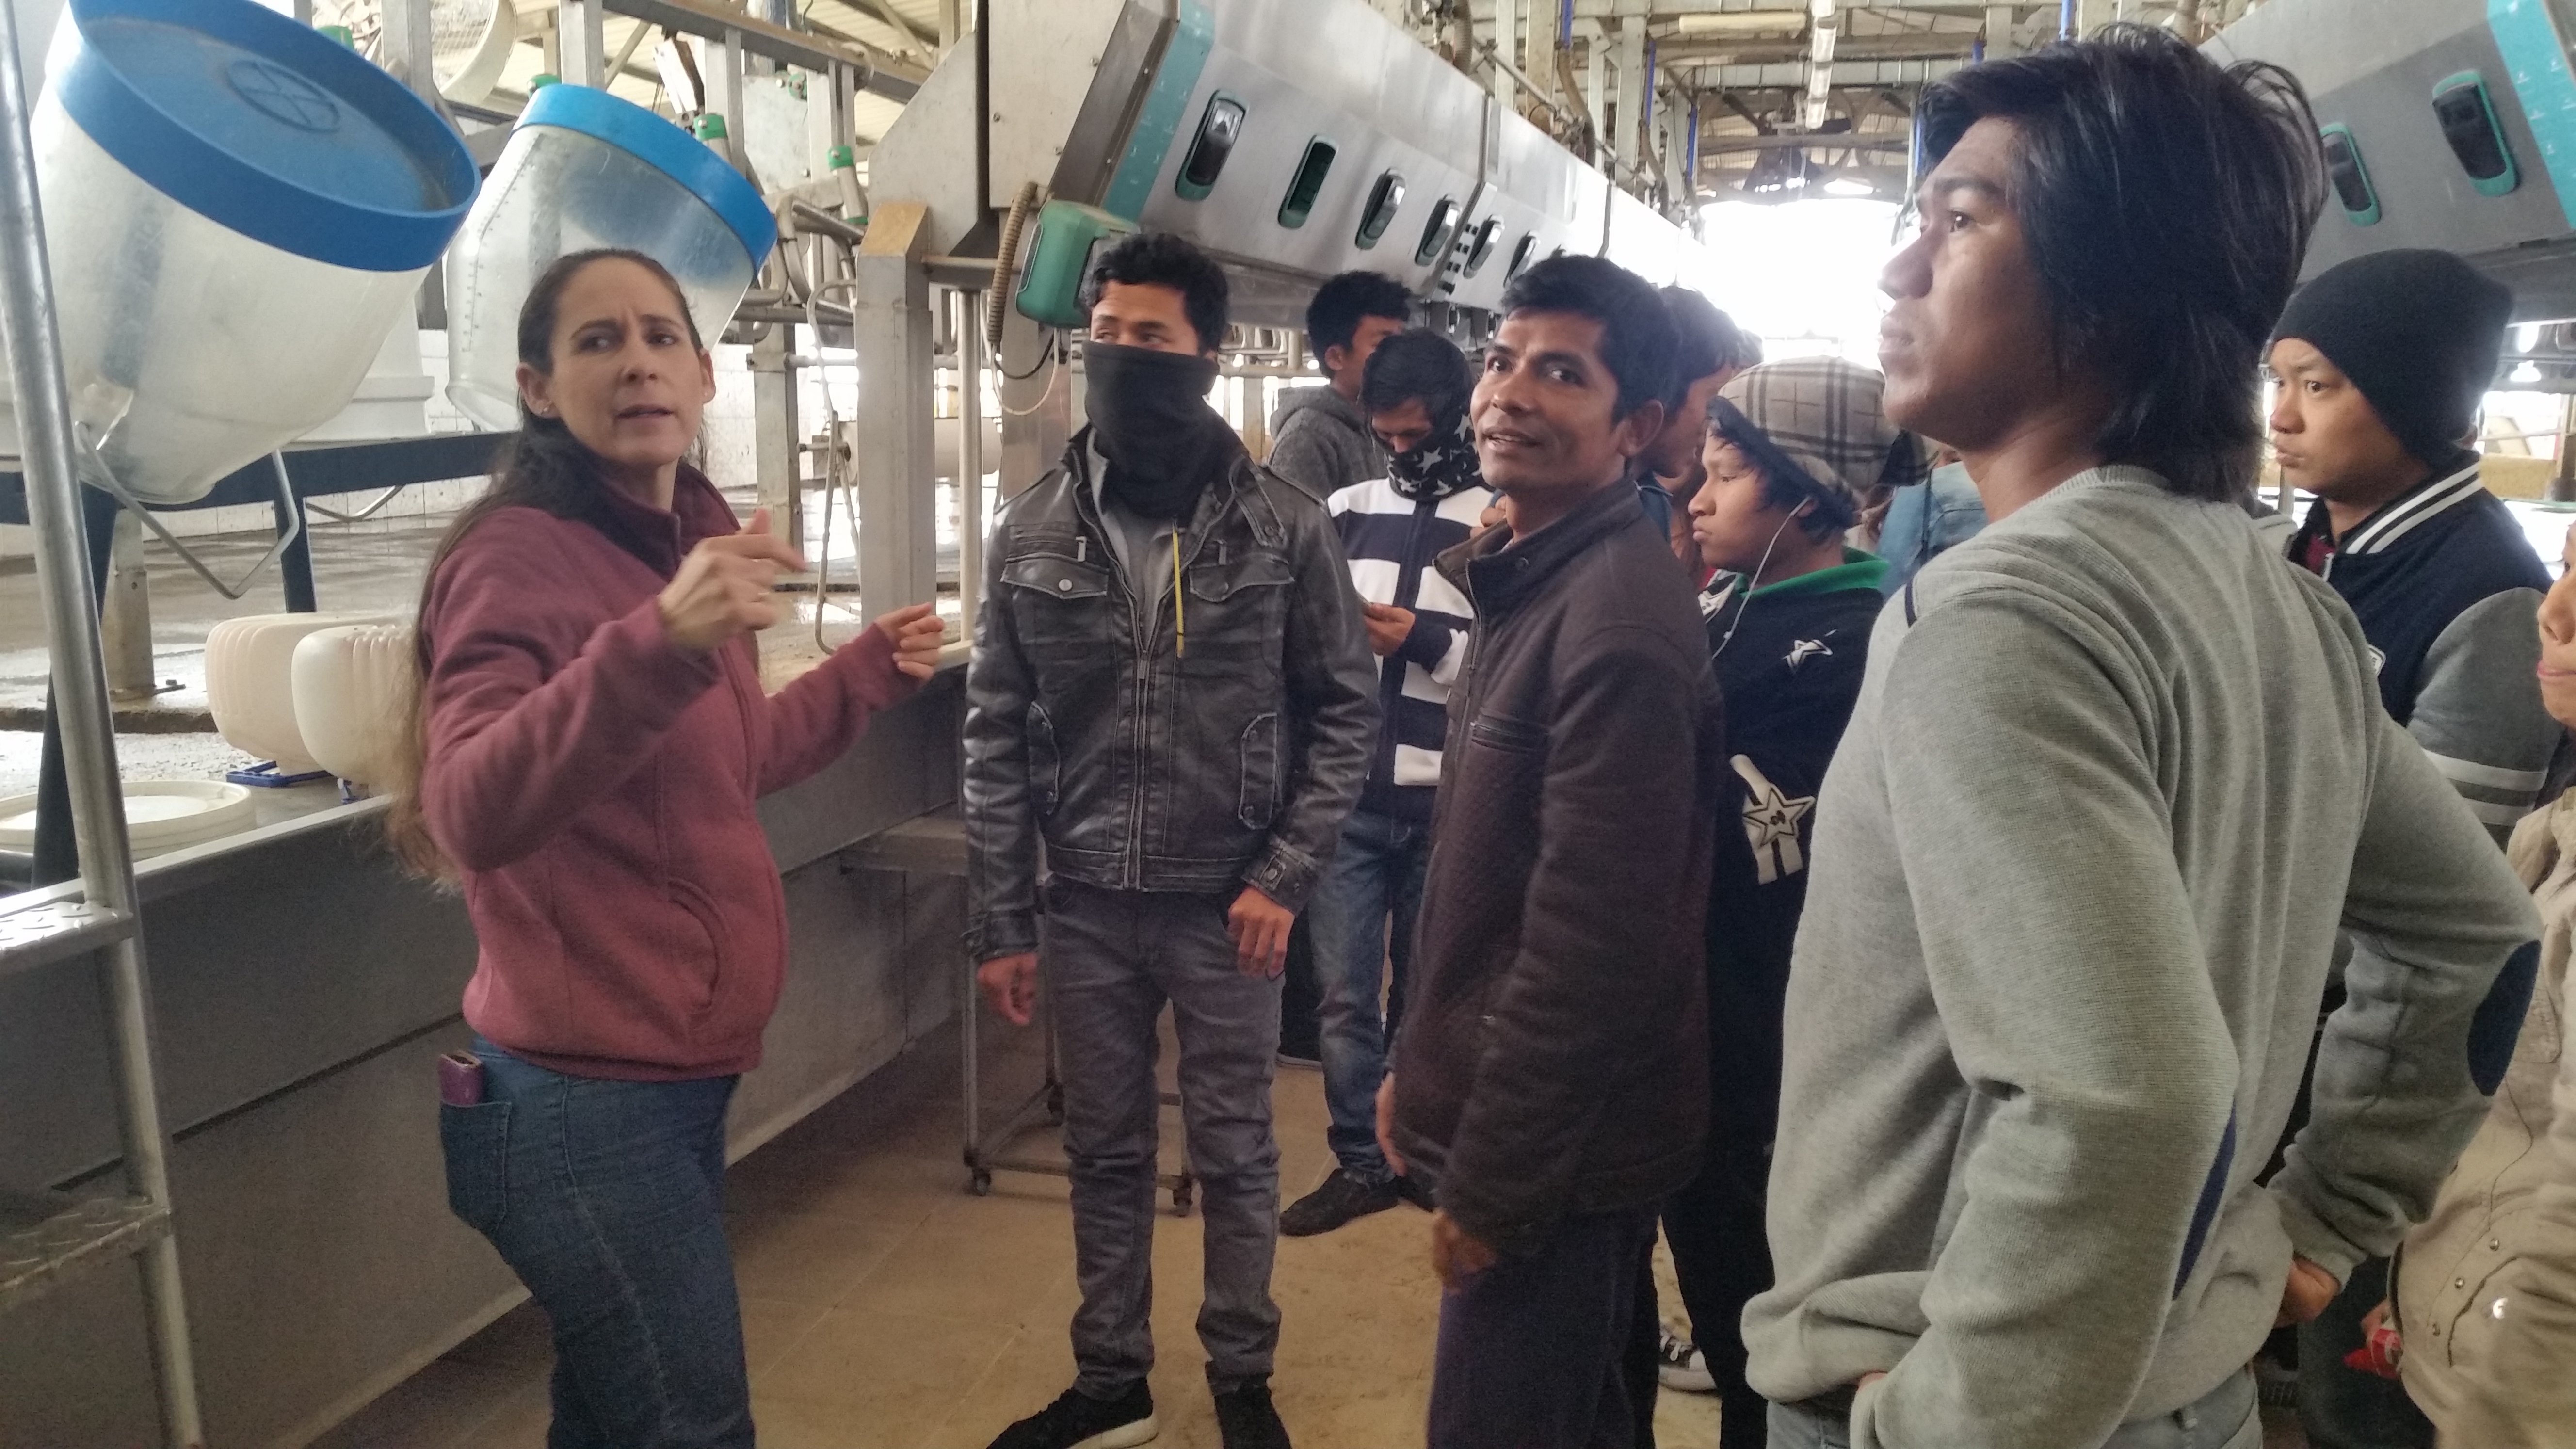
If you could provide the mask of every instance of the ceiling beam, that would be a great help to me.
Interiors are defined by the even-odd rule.
[[[738,38],[744,52],[817,72],[836,64],[856,67],[862,75],[861,88],[900,101],[909,101],[929,75],[926,68],[870,46],[789,30],[757,19],[712,0],[605,0],[607,9],[672,30],[712,39]]]
[[[858,4],[878,18],[903,39],[905,49],[919,55],[936,55],[938,48],[937,36],[918,27],[893,6],[890,0],[857,0]]]
[[[1578,22],[1628,15],[1650,15],[1655,22],[1689,15],[1777,13],[1804,16],[1810,8],[1806,0],[1575,0],[1575,16]],[[1986,0],[1854,0],[1840,9],[1920,12],[1982,18],[1989,5]],[[1471,0],[1471,12],[1480,23],[1491,20],[1493,0]],[[2214,9],[2220,0],[2207,0],[2209,8]],[[2022,8],[2035,8],[2026,0],[2022,0]]]
[[[1851,133],[1823,133],[1818,134],[1734,136],[1705,139],[1700,148],[1703,155],[1754,152],[1798,148],[1857,151],[1909,151],[1910,139],[1905,136],[1879,136]]]
[[[1880,60],[1931,59],[1968,56],[1978,36],[1971,31],[1954,35],[1909,34],[1855,37],[1847,33],[1838,35],[1834,51],[1835,62]],[[1759,64],[1808,58],[1812,47],[1806,39],[1791,40],[1731,40],[1714,43],[1676,39],[1659,42],[1658,61],[1667,68],[1696,62]]]
[[[1945,58],[1836,62],[1833,79],[1836,91],[1922,86],[1965,67],[1965,57]],[[1707,90],[1805,90],[1808,73],[1807,61],[1764,64],[1685,64],[1679,68],[1689,72],[1695,85]]]

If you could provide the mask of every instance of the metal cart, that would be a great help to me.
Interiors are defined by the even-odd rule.
[[[1049,995],[1041,990],[1037,1027],[1046,1036],[1044,1081],[987,1132],[983,1124],[976,962],[964,961],[960,983],[962,1155],[969,1174],[968,1191],[978,1196],[989,1195],[995,1171],[1068,1176],[1065,1163],[1009,1154],[1009,1145],[1036,1125],[1060,1126],[1064,1119],[1064,1097]],[[961,877],[966,873],[967,851],[962,817],[952,808],[915,818],[864,839],[844,853],[854,867]],[[1169,1193],[1173,1213],[1185,1217],[1194,1205],[1196,1179],[1185,1161],[1179,1172],[1157,1172],[1156,1185]],[[1165,1092],[1159,1096],[1163,1105],[1178,1106],[1178,1094]]]

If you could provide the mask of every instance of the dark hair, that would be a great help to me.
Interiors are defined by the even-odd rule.
[[[1099,254],[1085,280],[1079,300],[1086,313],[1097,304],[1106,284],[1161,286],[1180,293],[1187,319],[1197,334],[1200,352],[1213,352],[1223,345],[1229,322],[1230,283],[1221,268],[1190,241],[1170,233],[1139,233],[1123,238]]]
[[[1351,346],[1362,318],[1374,316],[1409,323],[1412,313],[1412,298],[1401,283],[1386,274],[1361,269],[1334,275],[1321,285],[1305,311],[1305,325],[1309,347],[1319,364],[1329,348]]]
[[[2249,61],[2225,68],[2166,31],[2124,23],[2020,57],[1965,68],[1925,89],[1916,111],[1926,166],[1939,162],[1978,119],[2012,120],[2019,132],[2008,195],[2043,287],[2058,365],[2093,369],[2116,390],[2116,404],[2094,440],[2106,459],[2152,468],[2177,494],[2230,502],[2251,483],[2263,434],[2256,402],[2261,351],[2292,290],[2326,192],[2316,123],[2298,80],[2278,67]]]
[[[1738,328],[1727,314],[1718,309],[1696,290],[1675,285],[1660,289],[1659,294],[1673,320],[1677,332],[1674,383],[1666,399],[1668,407],[1679,405],[1695,382],[1730,368],[1741,370],[1761,363],[1761,345]]]
[[[432,662],[424,618],[440,569],[466,537],[496,510],[527,506],[560,518],[584,520],[613,533],[601,499],[602,482],[593,455],[560,418],[530,413],[522,396],[518,431],[502,445],[493,463],[489,488],[459,514],[435,548],[426,571],[414,624],[415,679],[412,697],[404,703],[406,742],[384,791],[392,798],[383,827],[396,855],[415,875],[453,881],[455,870],[428,833],[420,808],[418,785],[428,743],[425,685]],[[562,295],[578,274],[595,263],[614,260],[633,263],[652,273],[672,293],[695,348],[706,347],[682,289],[666,267],[648,255],[629,249],[603,247],[560,257],[539,274],[522,306],[515,335],[518,361],[544,375],[553,375],[552,345]]]
[[[1634,274],[1606,260],[1586,255],[1555,256],[1527,267],[1509,282],[1501,299],[1504,315],[1526,312],[1567,313],[1591,318],[1602,325],[1601,358],[1619,384],[1615,417],[1623,419],[1645,404],[1664,400],[1672,378],[1676,345],[1673,318],[1655,289]]]
[[[1731,362],[1739,371],[1762,365],[1765,359],[1765,349],[1762,339],[1755,333],[1734,322],[1728,314],[1720,312],[1719,316],[1726,324],[1732,339]]]
[[[1411,400],[1421,400],[1428,415],[1436,419],[1465,411],[1475,380],[1467,356],[1441,332],[1425,328],[1413,328],[1386,338],[1371,354],[1363,369],[1359,400],[1364,412],[1377,413],[1392,410]]]

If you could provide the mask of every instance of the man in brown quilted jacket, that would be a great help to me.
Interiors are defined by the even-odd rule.
[[[1530,268],[1505,292],[1506,318],[1485,359],[1471,410],[1484,477],[1508,497],[1511,520],[1442,555],[1438,565],[1476,604],[1468,664],[1454,689],[1412,992],[1380,1121],[1388,1153],[1435,1194],[1432,1250],[1445,1290],[1430,1414],[1432,1447],[1625,1445],[1654,1382],[1650,1355],[1640,1382],[1623,1364],[1662,1200],[1697,1171],[1708,1100],[1702,917],[1722,760],[1721,718],[1690,583],[1624,483],[1632,458],[1660,433],[1673,327],[1652,287],[1599,258],[1561,257]]]

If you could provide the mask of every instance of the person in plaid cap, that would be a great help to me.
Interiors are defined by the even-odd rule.
[[[1727,713],[1730,805],[1720,811],[1706,930],[1712,1032],[1710,1133],[1703,1172],[1667,1206],[1663,1223],[1696,1343],[1663,1345],[1668,1381],[1700,1368],[1721,1398],[1721,1442],[1761,1445],[1768,1405],[1745,1381],[1746,1352],[1738,1326],[1745,1303],[1772,1283],[1764,1230],[1764,1191],[1779,1094],[1782,1012],[1793,941],[1803,907],[1816,792],[1857,701],[1885,563],[1845,542],[1875,500],[1922,475],[1923,449],[1884,413],[1880,373],[1833,357],[1769,362],[1738,375],[1709,403],[1704,482],[1689,506],[1700,561],[1717,575],[1701,597],[1709,649]]]

